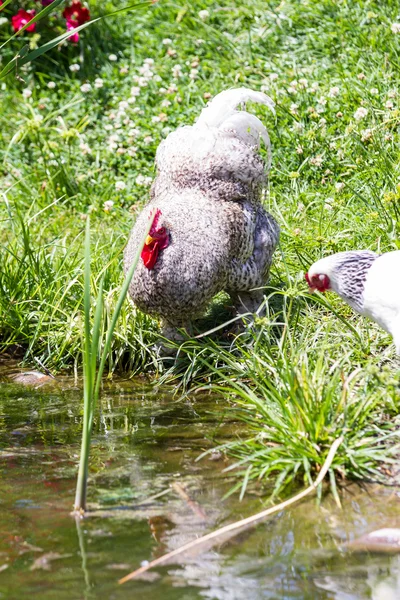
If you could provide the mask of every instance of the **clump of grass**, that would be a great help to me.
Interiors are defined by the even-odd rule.
[[[314,298],[300,292],[300,284],[294,284],[291,289],[270,291],[267,301],[267,314],[245,330],[230,343],[207,339],[187,340],[180,348],[180,384],[221,395],[228,400],[230,415],[247,424],[246,431],[241,438],[220,446],[234,461],[228,470],[236,472],[240,480],[231,492],[240,491],[241,498],[250,483],[258,482],[276,496],[294,483],[310,483],[321,467],[334,440],[342,436],[343,442],[329,470],[330,488],[339,504],[338,484],[346,479],[386,481],[399,447],[397,416],[400,402],[399,375],[395,375],[390,360],[382,356],[378,367],[375,357],[366,355],[367,342],[359,324],[346,323],[347,335],[326,327],[323,316],[332,310],[330,299]],[[322,322],[318,328],[308,327],[304,322],[309,311],[317,311]],[[175,374],[172,368],[164,377]],[[337,323],[341,323],[341,315],[337,314]]]
[[[86,226],[85,247],[84,300],[83,368],[84,384],[84,408],[81,449],[74,508],[77,513],[83,514],[86,508],[86,503],[89,455],[92,429],[94,416],[98,401],[103,373],[110,352],[112,340],[118,318],[128,291],[131,280],[140,257],[141,249],[150,229],[152,221],[150,217],[148,226],[143,237],[143,243],[139,244],[139,248],[127,273],[115,307],[109,318],[110,322],[105,335],[103,327],[105,311],[103,292],[103,277],[100,283],[92,319],[91,282],[90,233],[90,220],[88,216]]]

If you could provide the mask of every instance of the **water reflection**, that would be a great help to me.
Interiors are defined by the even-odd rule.
[[[222,547],[209,550],[200,556],[187,557],[183,564],[164,567],[144,581],[135,581],[119,587],[115,581],[130,570],[217,527],[262,509],[258,496],[249,496],[240,504],[234,497],[221,501],[230,484],[223,475],[224,459],[195,462],[201,451],[212,446],[218,423],[225,423],[219,436],[236,436],[241,426],[233,422],[225,405],[212,398],[196,398],[191,402],[176,402],[168,391],[156,394],[144,382],[120,382],[103,390],[101,415],[96,422],[91,459],[91,476],[89,499],[94,511],[90,518],[78,523],[69,514],[73,501],[82,412],[80,387],[73,380],[61,380],[57,389],[28,390],[1,383],[0,406],[0,599],[15,600],[28,596],[33,600],[120,599],[132,596],[164,600],[205,598],[218,600],[299,599],[308,598],[344,600],[388,600],[400,598],[399,557],[349,553],[342,548],[344,543],[368,531],[391,525],[399,515],[398,498],[390,497],[391,491],[369,487],[367,493],[352,485],[344,494],[342,512],[327,498],[319,508],[313,499],[274,517],[254,531],[243,534]],[[36,558],[51,552],[64,556],[49,563],[49,569],[31,569]],[[169,487],[178,481],[190,498],[201,506],[206,516],[206,521],[183,496]]]

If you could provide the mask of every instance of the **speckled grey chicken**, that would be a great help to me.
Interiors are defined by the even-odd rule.
[[[273,103],[265,94],[244,88],[225,91],[217,95],[192,126],[184,126],[171,133],[159,146],[156,156],[157,175],[151,189],[150,200],[139,216],[131,234],[125,253],[125,271],[129,268],[141,242],[152,211],[157,213],[130,286],[130,295],[137,306],[145,312],[162,318],[164,334],[170,337],[171,328],[186,326],[194,319],[200,316],[215,295],[223,290],[229,294],[239,314],[257,309],[263,298],[262,291],[253,289],[265,285],[279,236],[279,228],[274,218],[262,208],[262,194],[270,164],[270,144],[267,130],[258,118],[236,108],[248,100],[266,105],[273,109]],[[259,153],[260,138],[264,140],[268,150],[268,165],[265,165]]]

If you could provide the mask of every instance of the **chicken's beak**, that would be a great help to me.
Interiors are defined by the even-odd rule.
[[[145,245],[149,245],[155,241],[156,241],[156,238],[154,238],[150,235],[149,234],[146,238],[145,243]]]

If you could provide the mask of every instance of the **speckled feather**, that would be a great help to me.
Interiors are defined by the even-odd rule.
[[[170,134],[159,146],[156,157],[157,175],[151,189],[150,200],[139,216],[131,234],[125,253],[125,270],[129,268],[147,223],[150,211],[155,208],[162,210],[158,225],[166,227],[170,234],[170,243],[160,254],[153,270],[146,269],[141,260],[136,270],[130,288],[131,297],[142,311],[161,317],[172,325],[178,326],[200,315],[217,292],[226,290],[233,296],[238,292],[247,291],[265,284],[279,235],[278,223],[261,207],[261,196],[266,177],[265,166],[258,152],[260,134],[268,142],[268,134],[259,120],[243,111],[236,111],[235,106],[246,99],[271,104],[265,95],[242,88],[221,93],[205,110],[195,125],[182,127]],[[224,120],[220,95],[225,97],[226,105]],[[249,119],[246,127],[246,114]]]
[[[378,255],[371,251],[366,250],[362,251],[346,252],[342,254],[342,261],[338,264],[337,269],[338,277],[337,282],[339,295],[359,312],[362,312],[364,303],[364,287],[368,272],[372,264],[377,259]]]

